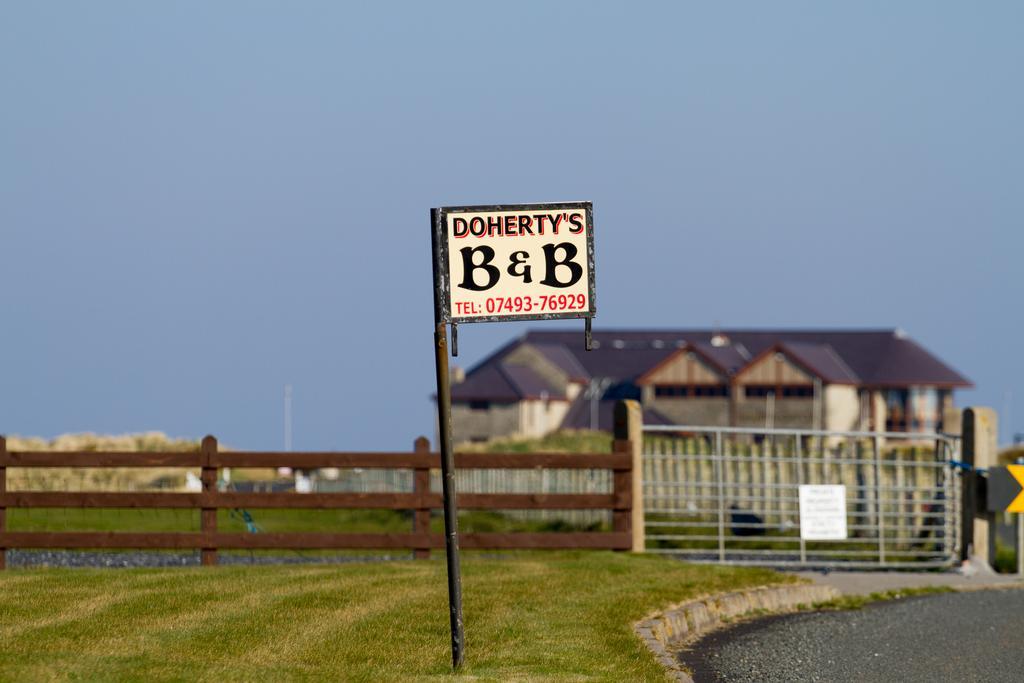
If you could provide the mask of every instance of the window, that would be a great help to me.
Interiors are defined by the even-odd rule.
[[[930,432],[942,428],[942,393],[933,387],[912,387],[908,389],[890,389],[885,392],[886,408],[886,431],[901,431]]]
[[[814,398],[814,387],[806,385],[749,385],[745,387],[745,396],[748,398],[763,398],[773,393],[776,397],[789,398]]]
[[[930,432],[935,430],[941,421],[941,412],[938,391],[930,387],[914,387],[910,391],[912,430]]]
[[[940,388],[937,392],[938,407],[937,405],[937,418],[935,430],[941,432],[945,430],[945,422],[944,424],[945,411],[947,406],[951,407],[952,404],[949,390],[941,390]]]
[[[886,412],[886,431],[899,432],[908,430],[908,413],[909,391],[901,389],[890,389],[885,392]]]
[[[470,410],[477,411],[484,411],[489,410],[490,406],[490,402],[486,401],[478,400],[468,402]]]
[[[655,385],[655,396],[659,398],[701,398],[726,397],[730,394],[727,385]]]

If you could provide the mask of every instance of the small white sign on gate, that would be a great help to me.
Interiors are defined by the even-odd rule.
[[[846,487],[842,485],[800,485],[799,491],[800,532],[801,540],[841,540],[847,538]]]

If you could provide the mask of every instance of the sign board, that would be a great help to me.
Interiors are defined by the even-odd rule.
[[[591,202],[449,207],[440,208],[435,215],[435,287],[442,321],[450,323],[593,317],[596,313],[593,247],[593,212]]]
[[[804,540],[841,540],[847,538],[846,486],[841,485],[799,485],[800,537]]]
[[[464,629],[462,616],[461,577],[458,541],[458,518],[455,497],[455,469],[451,429],[451,387],[447,355],[448,344],[447,325],[452,325],[452,355],[457,355],[457,323],[572,318],[585,318],[585,349],[591,350],[591,319],[596,315],[592,204],[588,202],[561,203],[444,207],[431,210],[435,326],[434,344],[437,385],[438,437],[440,447],[453,666],[457,669],[464,660]]]
[[[988,476],[986,498],[986,509],[990,512],[1003,512],[1020,513],[1024,512],[1024,465],[1009,465],[1002,467],[993,467],[988,469]]]

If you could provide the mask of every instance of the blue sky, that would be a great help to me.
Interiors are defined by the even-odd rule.
[[[1020,313],[1024,166],[1023,7],[1020,3],[506,3],[167,3],[99,2],[0,4],[0,432],[49,436],[70,431],[124,432],[154,429],[185,437],[213,433],[227,444],[261,449],[282,445],[282,385],[294,385],[294,445],[301,449],[405,449],[419,433],[432,434],[433,359],[428,208],[438,205],[590,199],[595,205],[599,327],[787,326],[900,327],[977,383],[960,401],[1012,409],[1002,432],[1024,431],[1024,318]],[[471,364],[523,330],[522,324],[482,324],[460,327],[460,363]]]

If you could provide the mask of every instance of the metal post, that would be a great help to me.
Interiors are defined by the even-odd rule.
[[[876,505],[876,519],[878,536],[879,564],[885,564],[884,528],[881,477],[881,448],[880,437],[875,436],[873,440],[874,458],[875,499]]]
[[[941,544],[936,540],[936,544],[944,554],[953,554],[950,545],[950,538],[955,540],[956,534],[951,524],[952,514],[952,506],[956,503],[951,486],[952,482],[951,469],[946,456],[945,441],[941,438],[937,438],[935,444],[935,461],[943,465],[937,474],[936,483],[940,485],[943,497],[941,527]],[[921,522],[927,527],[929,518],[925,518]],[[935,514],[934,508],[930,513]]]
[[[1018,576],[1024,577],[1024,514],[1016,513],[1016,517],[1017,541],[1016,546],[1017,572]],[[1024,464],[1024,458],[1019,458],[1016,464]]]
[[[962,489],[964,485],[964,478],[960,475],[959,470],[954,470],[952,463],[948,464],[950,475],[950,494],[952,498],[951,515],[954,531],[953,547],[957,558],[961,558],[964,545],[964,531],[962,525],[962,512],[963,498]],[[961,462],[963,459],[962,454],[962,442],[958,441],[947,444],[950,451],[947,460]]]
[[[434,228],[438,219],[437,211],[431,209],[431,224],[433,240],[435,329],[434,333],[438,420],[441,463],[443,503],[446,543],[446,554],[453,667],[458,668],[464,663],[464,632],[461,587],[461,578],[458,539],[454,460],[451,436],[451,399],[448,356],[447,331],[443,320],[438,269],[439,255],[438,233]]]
[[[1016,545],[1017,571],[1018,576],[1024,576],[1024,514],[1016,513],[1017,541]]]
[[[961,526],[959,507],[961,503],[961,496],[957,486],[961,483],[961,479],[953,467],[952,461],[958,461],[960,456],[954,442],[948,441],[944,438],[940,438],[937,443],[938,451],[942,464],[942,489],[944,493],[942,526],[943,530],[943,550],[952,560],[960,560]]]
[[[722,431],[716,431],[715,436],[716,443],[715,450],[715,468],[718,496],[718,527],[719,549],[719,561],[724,563],[726,558],[725,545],[725,505],[724,482],[724,460],[722,444]]]
[[[292,394],[292,385],[288,384],[284,388],[284,449],[286,453],[292,451]]]
[[[795,437],[795,455],[796,459],[798,495],[799,495],[799,488],[803,483],[802,441],[801,437],[798,433]],[[802,520],[798,509],[798,527],[800,530],[800,560],[801,564],[806,564],[807,560],[806,553],[806,543],[802,533]]]
[[[961,492],[960,511],[960,561],[967,561],[974,552],[974,517],[977,506],[977,475],[975,469],[975,449],[973,443],[973,425],[970,433],[965,431],[962,436],[960,459],[964,464],[964,470],[960,477]],[[964,415],[964,422],[968,421]]]

